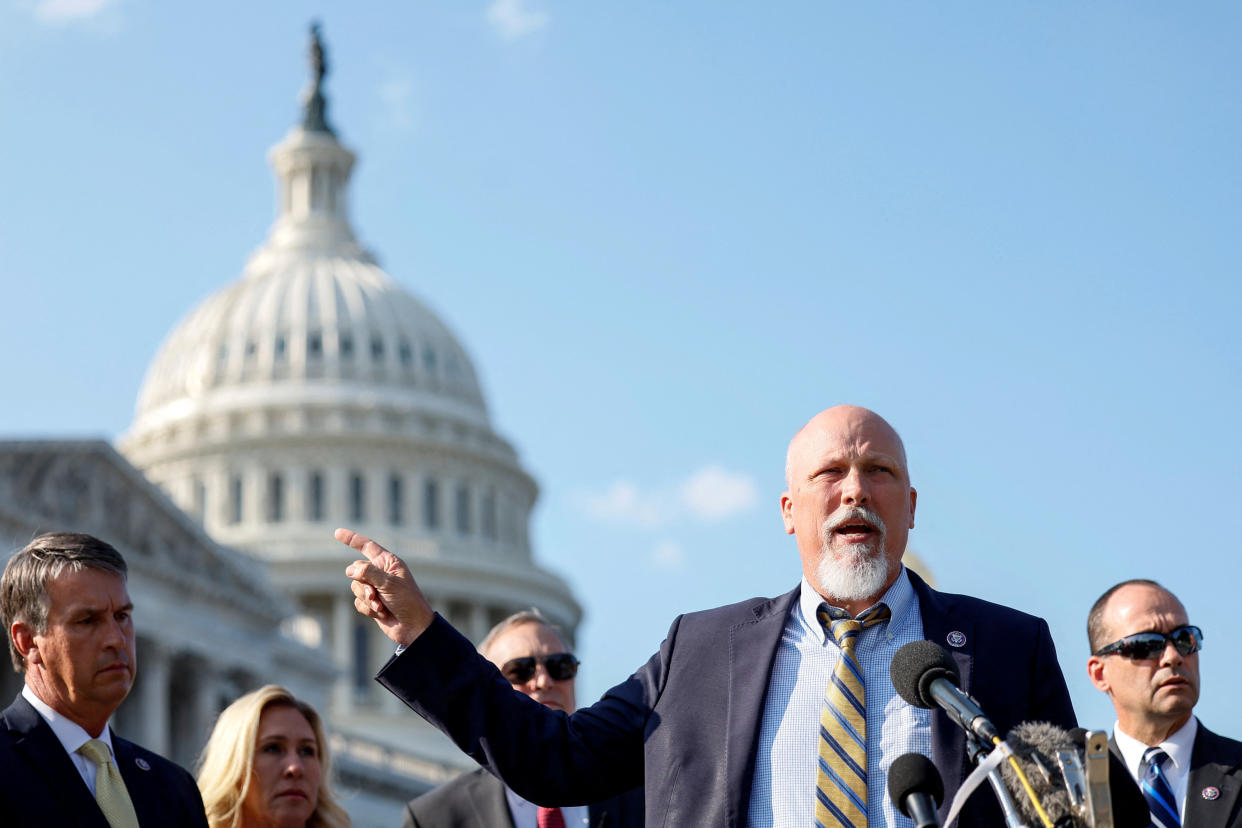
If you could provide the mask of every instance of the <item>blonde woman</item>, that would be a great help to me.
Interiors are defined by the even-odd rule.
[[[220,714],[199,762],[198,782],[211,828],[349,828],[350,818],[337,802],[329,783],[330,762],[322,721],[312,706],[294,697],[287,689],[276,685],[268,685],[238,698]]]

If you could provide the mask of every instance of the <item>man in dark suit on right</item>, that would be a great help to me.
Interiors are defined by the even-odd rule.
[[[1148,801],[1155,828],[1242,828],[1242,743],[1218,735],[1204,727],[1191,712],[1199,697],[1199,651],[1202,645],[1202,631],[1190,624],[1185,608],[1176,596],[1155,581],[1136,579],[1117,584],[1099,598],[1088,615],[1088,635],[1092,653],[1086,666],[1093,684],[1111,698],[1118,717],[1111,745],[1137,780]]]
[[[405,808],[403,828],[642,828],[644,806],[641,787],[610,799],[572,808],[541,808],[517,795],[496,778],[479,767],[409,802]],[[515,689],[548,708],[572,713],[575,708],[575,679],[579,663],[559,631],[534,609],[513,614],[493,627],[479,644],[479,653],[492,662]]]

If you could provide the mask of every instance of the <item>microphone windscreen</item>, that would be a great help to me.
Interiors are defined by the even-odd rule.
[[[1054,824],[1065,820],[1067,824],[1073,824],[1076,817],[1073,803],[1056,755],[1058,749],[1069,748],[1081,752],[1081,744],[1077,743],[1065,729],[1044,722],[1025,722],[1015,727],[1005,738],[1041,805]],[[1008,761],[1001,763],[1000,767],[1005,784],[1029,825],[1040,825],[1042,821],[1018,775]]]
[[[944,795],[942,779],[936,767],[928,757],[918,753],[907,753],[898,757],[889,768],[887,780],[890,799],[900,812],[906,816],[911,817],[906,807],[906,797],[912,793],[923,793],[931,796],[938,808],[941,803]]]
[[[931,641],[922,640],[908,643],[895,652],[890,665],[890,677],[895,690],[907,703],[917,707],[930,709],[937,706],[930,693],[931,682],[938,678],[944,678],[956,686],[960,686],[960,675],[952,658],[941,646]]]

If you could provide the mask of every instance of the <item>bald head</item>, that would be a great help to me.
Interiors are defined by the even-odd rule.
[[[917,494],[910,484],[904,445],[894,428],[875,412],[856,406],[842,405],[825,410],[810,420],[791,440],[787,455],[787,490],[780,499],[785,531],[795,536],[807,580],[826,600],[855,614],[868,607],[899,577],[909,529],[913,528]]]
[[[896,452],[907,481],[909,477],[907,459],[903,441],[898,433],[883,417],[868,409],[858,406],[843,404],[826,409],[818,414],[805,424],[792,438],[788,447],[786,462],[786,487],[792,487],[792,477],[795,460],[806,451],[806,444],[826,431],[835,431],[844,426],[857,428],[865,424],[871,424],[888,434]]]

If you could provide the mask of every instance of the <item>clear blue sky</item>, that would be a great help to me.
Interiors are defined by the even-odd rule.
[[[1206,633],[1200,715],[1211,728],[1242,738],[1242,636],[1238,636],[1242,373],[1239,339],[1242,195],[1242,5],[1220,2],[977,3],[459,2],[388,4],[34,0],[0,4],[0,275],[6,312],[0,331],[0,435],[117,435],[127,428],[145,367],[165,334],[198,301],[236,277],[273,218],[275,192],[264,155],[297,118],[309,19],[322,19],[330,60],[330,119],[361,159],[351,188],[354,225],[392,275],[441,313],[474,354],[495,418],[543,486],[533,532],[540,560],[568,576],[589,612],[582,636],[583,696],[592,698],[647,659],[677,613],[790,589],[800,576],[796,552],[777,517],[786,440],[815,411],[842,400],[877,408],[905,435],[920,500],[913,543],[945,589],[979,595],[1048,617],[1082,722],[1107,728],[1112,708],[1085,680],[1084,612],[1101,590],[1127,576],[1153,576],[1177,591]]]

